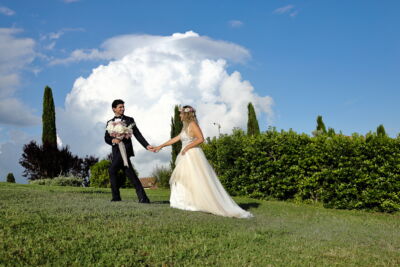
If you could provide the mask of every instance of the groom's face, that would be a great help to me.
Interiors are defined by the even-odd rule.
[[[114,113],[117,115],[119,115],[119,116],[124,114],[124,110],[125,110],[124,104],[118,104],[116,108],[113,108]]]

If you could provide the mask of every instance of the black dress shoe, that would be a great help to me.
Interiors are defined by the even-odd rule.
[[[142,199],[138,201],[140,202],[138,203],[145,204],[150,204],[150,200],[148,199]]]
[[[111,199],[111,202],[114,202],[121,201],[121,199]]]

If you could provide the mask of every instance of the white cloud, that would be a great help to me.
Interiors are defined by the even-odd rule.
[[[0,98],[0,124],[5,124],[17,126],[27,126],[36,125],[40,123],[40,118],[34,115],[33,116],[34,111],[28,107],[19,100],[15,98]]]
[[[11,8],[8,8],[4,6],[0,6],[0,13],[4,15],[9,16],[15,15],[15,11],[10,9]]]
[[[75,62],[83,61],[96,60],[106,59],[110,60],[114,58],[115,57],[110,55],[110,56],[105,53],[100,52],[98,49],[77,49],[72,52],[68,58],[62,59],[51,59],[49,65],[54,65],[67,64]]]
[[[298,15],[299,11],[295,10],[297,11],[295,11],[291,13],[290,12],[290,17],[296,17]]]
[[[56,44],[56,42],[54,41],[45,46],[43,47],[47,50],[53,50]]]
[[[293,5],[286,5],[286,6],[278,8],[274,10],[274,13],[280,14],[284,14],[289,12],[294,9],[295,6]]]
[[[0,97],[5,94],[9,95],[14,91],[16,86],[18,86],[20,81],[20,71],[33,61],[35,55],[34,51],[34,47],[35,43],[33,39],[27,38],[19,38],[14,36],[21,31],[20,29],[10,28],[0,28],[0,93]]]
[[[175,47],[180,50],[195,57],[202,58],[206,57],[212,59],[218,59],[220,58],[235,62],[244,62],[250,57],[250,53],[244,48],[238,45],[229,42],[213,40],[205,36],[200,36],[196,33],[189,31],[184,34],[178,33],[168,36],[140,35],[123,35],[108,39],[102,44],[100,49],[78,49],[73,51],[68,58],[60,59],[55,59],[50,62],[51,65],[64,64],[88,60],[115,60],[121,59],[128,54],[141,49],[148,49],[167,50],[171,47]]]
[[[81,32],[86,31],[82,28],[64,28],[56,32],[51,32],[47,34],[41,35],[40,40],[42,42],[48,42],[50,43],[46,44],[43,45],[44,49],[49,50],[53,50],[56,45],[58,39],[59,39],[65,34],[68,32]]]
[[[0,123],[23,126],[24,125],[33,125],[38,123],[38,118],[32,115],[32,110],[24,105],[23,103],[14,97],[14,94],[20,84],[21,77],[21,73],[24,69],[28,69],[35,56],[34,48],[35,44],[34,40],[27,38],[21,38],[14,36],[22,31],[20,29],[10,28],[0,28]]]
[[[192,32],[179,33],[168,36],[130,35],[120,36],[107,40],[98,51],[98,57],[115,59],[106,65],[100,65],[86,78],[81,77],[76,80],[71,91],[66,97],[64,109],[57,109],[58,131],[64,143],[69,145],[74,153],[81,155],[91,154],[104,156],[110,152],[110,148],[103,140],[106,121],[112,117],[111,102],[115,99],[125,99],[126,115],[134,117],[141,132],[151,144],[156,145],[169,139],[171,118],[174,104],[191,104],[197,109],[200,126],[206,136],[215,136],[219,132],[213,121],[222,124],[221,132],[228,133],[235,127],[247,127],[247,102],[253,102],[257,111],[270,118],[274,115],[271,108],[273,101],[271,97],[257,95],[249,81],[243,80],[239,72],[227,73],[228,62],[243,62],[251,56],[246,49],[235,44],[211,39]],[[137,155],[134,160],[141,176],[150,174],[154,166],[169,163],[169,149],[156,154],[145,151],[135,140],[134,147]]]
[[[57,146],[61,149],[63,147],[63,143],[61,139],[57,133]]]
[[[231,20],[230,22],[229,20],[229,25],[233,28],[239,28],[243,26],[243,22],[239,20]]]
[[[51,32],[47,34],[41,36],[40,40],[56,40],[58,39],[66,33],[69,32],[81,32],[86,31],[82,28],[64,28],[56,32]]]

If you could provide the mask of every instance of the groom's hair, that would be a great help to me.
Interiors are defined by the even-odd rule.
[[[116,108],[119,104],[124,104],[124,101],[120,99],[117,99],[113,101],[112,104],[112,108]]]

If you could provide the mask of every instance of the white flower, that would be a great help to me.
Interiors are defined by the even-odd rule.
[[[132,124],[127,127],[124,122],[120,121],[110,121],[107,125],[106,129],[109,134],[114,137],[121,138],[130,138],[132,135],[132,128],[134,124]]]

